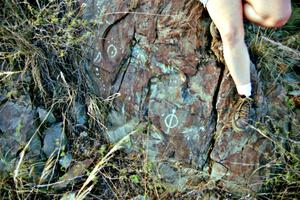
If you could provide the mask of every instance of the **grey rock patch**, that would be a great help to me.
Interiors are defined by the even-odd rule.
[[[56,120],[56,119],[52,112],[46,110],[42,108],[38,107],[37,110],[39,117],[42,123],[43,121],[48,123],[51,124],[57,121]]]
[[[17,153],[24,148],[30,139],[32,138],[28,151],[25,156],[25,160],[29,163],[37,162],[39,159],[41,148],[41,143],[40,139],[37,134],[33,135],[37,128],[34,122],[34,117],[36,113],[34,109],[30,105],[30,103],[22,102],[24,103],[18,102],[8,101],[0,107],[0,129],[2,133],[0,136],[0,169],[1,175],[5,176],[14,170],[14,166],[17,158]]]
[[[70,166],[72,159],[72,155],[71,154],[68,154],[64,155],[64,156],[60,158],[59,163],[64,169],[66,169]]]
[[[48,157],[52,154],[58,153],[57,152],[57,151],[67,145],[67,139],[63,130],[63,128],[62,123],[57,123],[46,129],[44,133],[43,151],[47,156]]]
[[[77,125],[82,125],[86,123],[87,121],[86,113],[86,109],[85,105],[82,104],[78,102],[75,102],[74,108],[74,112]]]

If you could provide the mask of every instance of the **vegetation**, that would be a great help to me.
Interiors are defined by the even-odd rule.
[[[67,149],[61,148],[57,154],[52,155],[48,158],[41,157],[39,162],[31,163],[25,158],[25,152],[29,151],[27,142],[18,153],[18,159],[11,161],[17,166],[14,172],[6,176],[0,175],[0,199],[76,199],[82,199],[86,197],[93,199],[125,199],[140,195],[161,199],[177,198],[182,197],[187,193],[172,193],[168,192],[158,178],[151,176],[151,163],[147,162],[143,155],[133,155],[129,156],[120,150],[126,138],[113,146],[109,145],[103,138],[101,134],[105,128],[106,113],[113,98],[101,99],[92,92],[85,71],[89,48],[87,40],[94,34],[93,29],[94,24],[83,19],[82,12],[83,7],[75,0],[25,0],[21,1],[13,0],[2,0],[0,4],[1,8],[0,16],[0,105],[7,100],[18,100],[29,96],[34,107],[42,107],[48,111],[47,116],[53,114],[58,120],[63,122],[63,127],[71,144]],[[286,26],[279,30],[262,29],[252,25],[247,25],[247,41],[250,47],[251,56],[260,72],[266,96],[282,86],[286,91],[284,104],[279,107],[274,107],[272,117],[266,116],[266,123],[257,125],[260,132],[271,140],[275,147],[275,157],[271,164],[272,170],[271,178],[264,183],[264,190],[256,197],[266,199],[296,199],[300,197],[298,191],[300,187],[300,125],[299,121],[300,89],[299,81],[300,77],[299,67],[300,59],[300,6],[295,4],[292,18]],[[70,181],[65,175],[66,169],[58,167],[59,157],[63,156],[70,151],[74,163],[78,163],[74,169],[76,177]],[[76,126],[76,106],[78,102],[83,105],[87,105],[88,115],[88,126]],[[33,178],[29,169],[32,164],[41,168],[37,177]],[[45,120],[38,123],[38,129],[35,134],[39,134],[49,126]],[[209,192],[222,193],[218,187]],[[58,187],[63,182],[67,182],[65,187]],[[18,129],[23,128],[21,123]],[[84,167],[82,171],[81,163]]]
[[[282,87],[286,93],[279,95],[284,95],[284,101],[279,103],[275,106],[270,106],[271,113],[266,116],[265,124],[258,124],[260,133],[269,138],[275,146],[275,155],[273,162],[268,164],[273,168],[271,176],[265,183],[266,192],[257,196],[266,199],[299,199],[300,178],[299,157],[300,149],[299,137],[300,130],[299,115],[300,97],[298,93],[300,88],[299,82],[300,78],[299,63],[300,65],[300,54],[299,50],[300,46],[300,33],[300,10],[299,3],[293,3],[293,14],[288,23],[283,28],[276,30],[261,29],[254,26],[250,26],[248,31],[250,50],[258,68],[260,76],[263,80],[264,92],[267,96]]]

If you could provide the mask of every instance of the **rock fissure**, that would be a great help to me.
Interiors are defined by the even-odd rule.
[[[129,15],[129,13],[125,13],[123,16],[116,20],[107,27],[104,31],[101,37],[103,40],[107,40],[106,39],[109,33],[112,29],[114,26],[115,26]],[[102,44],[102,48],[104,49],[105,43],[104,41]],[[107,57],[106,52],[106,51],[103,52]]]
[[[147,156],[151,162],[157,164],[157,173],[173,185],[183,185],[194,179],[193,174],[200,169],[216,180],[222,179],[224,185],[228,179],[238,183],[243,176],[245,170],[251,171],[250,165],[240,166],[236,163],[249,163],[248,159],[250,155],[255,163],[257,153],[244,146],[248,144],[246,135],[236,133],[232,130],[230,121],[235,97],[234,85],[231,77],[225,75],[226,69],[220,57],[220,52],[214,51],[216,44],[222,44],[207,35],[210,19],[203,17],[203,8],[194,1],[189,0],[179,1],[150,1],[140,0],[135,9],[140,13],[123,16],[117,15],[118,19],[106,30],[107,26],[100,30],[107,37],[106,44],[101,47],[105,48],[115,44],[117,52],[112,52],[101,60],[101,69],[107,69],[107,73],[101,75],[102,85],[111,93],[117,91],[122,95],[114,101],[114,109],[110,114],[109,120],[111,124],[109,136],[114,142],[131,132],[138,123],[145,122],[149,125],[149,138],[142,135],[133,136],[129,151],[138,151],[139,147],[147,146]],[[116,6],[109,6],[107,11],[117,12],[117,8],[123,8],[123,4]],[[168,13],[177,13],[177,15],[169,15]],[[143,13],[151,13],[151,16]],[[194,19],[200,19],[200,23]]]
[[[213,106],[212,113],[212,120],[214,124],[215,122],[214,127],[213,136],[210,142],[210,149],[209,149],[206,163],[207,163],[209,168],[208,171],[211,175],[212,167],[214,160],[212,160],[210,156],[211,156],[211,152],[212,152],[215,146],[216,141],[215,138],[217,129],[218,121],[217,103],[217,101],[220,89],[221,84],[224,74],[224,66],[222,66],[221,69],[218,81],[216,87],[213,97],[212,106]]]
[[[113,93],[115,93],[119,92],[122,84],[124,80],[124,78],[131,63],[132,55],[132,50],[136,44],[136,43],[135,41],[131,48],[130,49],[130,53],[127,58],[125,64],[124,62],[125,67],[120,67],[117,72],[115,80],[112,83],[112,85],[116,85],[118,86],[117,90],[113,90]],[[121,79],[119,83],[120,84],[116,84],[117,81],[120,76],[121,76]],[[134,32],[133,37],[134,39],[134,36],[135,32]],[[122,74],[122,75],[119,74],[123,73]]]

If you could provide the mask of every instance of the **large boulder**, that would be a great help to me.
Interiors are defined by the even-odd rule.
[[[127,0],[117,1],[100,0],[102,1],[87,1],[85,5],[85,17],[97,23],[96,37],[91,38],[92,51],[90,65],[86,68],[92,81],[94,90],[100,97],[113,99],[113,106],[109,113],[107,137],[114,144],[144,123],[144,131],[132,135],[130,142],[126,145],[128,153],[135,152],[143,152],[149,161],[155,165],[153,171],[173,189],[183,190],[197,185],[204,180],[219,185],[232,191],[247,192],[260,189],[262,181],[266,178],[266,168],[260,167],[268,161],[268,156],[272,151],[272,146],[270,142],[256,131],[237,133],[232,130],[231,123],[232,110],[236,101],[236,89],[227,69],[218,60],[211,50],[211,37],[209,31],[210,19],[201,4],[196,0],[168,1]],[[254,82],[258,116],[263,116],[266,104],[255,68],[252,66],[252,78]]]

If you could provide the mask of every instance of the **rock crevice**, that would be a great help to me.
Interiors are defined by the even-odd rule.
[[[94,83],[93,88],[98,95],[105,98],[117,92],[121,95],[114,100],[112,109],[109,114],[109,118],[107,138],[113,143],[130,133],[140,122],[147,122],[147,134],[141,133],[131,136],[131,141],[127,146],[128,153],[146,149],[148,161],[153,163],[159,176],[168,181],[172,188],[188,188],[191,181],[198,185],[196,180],[215,180],[220,186],[240,191],[241,187],[246,190],[259,189],[259,187],[252,187],[251,184],[262,179],[259,175],[252,176],[250,180],[244,181],[259,165],[260,153],[254,148],[268,148],[259,146],[257,133],[236,133],[232,130],[230,121],[236,95],[235,87],[228,71],[210,51],[211,45],[209,31],[210,20],[199,2],[194,0],[174,1],[150,1],[138,0],[133,2],[129,0],[113,2],[102,0],[97,10],[94,9],[96,2],[91,1],[86,10],[92,20],[97,20],[99,36],[92,42],[95,46],[93,54],[95,57],[90,65],[89,71]],[[265,106],[260,86],[255,83],[255,89],[258,96],[257,100],[261,107]],[[254,79],[258,80],[257,72],[252,68]],[[245,163],[240,166],[235,163]]]

